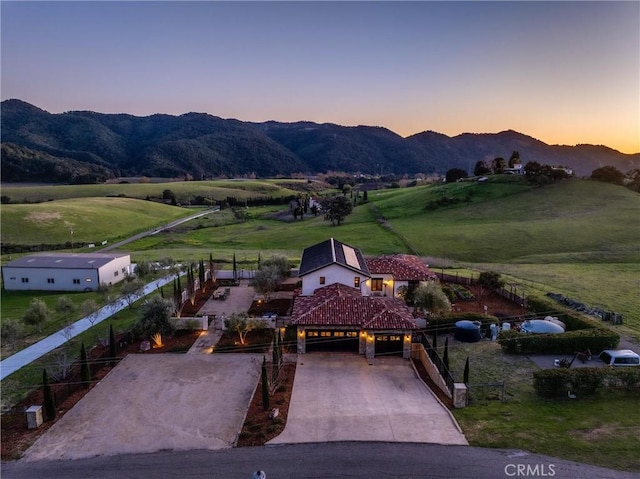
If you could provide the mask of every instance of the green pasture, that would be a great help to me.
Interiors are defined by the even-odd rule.
[[[394,228],[409,241],[421,255],[446,257],[468,262],[541,264],[575,262],[605,263],[610,262],[640,262],[639,235],[640,195],[622,187],[586,181],[575,180],[467,205],[458,205],[401,217],[398,207],[387,208],[387,204],[395,202],[395,198],[374,200],[377,207],[390,221]],[[412,204],[420,199],[415,197],[406,199]],[[475,186],[492,187],[491,183]],[[386,216],[388,212],[395,213],[393,217]],[[497,185],[501,191],[504,185]]]
[[[635,413],[640,405],[640,396],[638,392],[612,391],[604,388],[595,396],[572,399],[549,400],[538,397],[532,387],[533,372],[539,368],[527,357],[519,355],[504,355],[497,343],[486,341],[475,343],[461,343],[450,339],[449,344],[450,369],[458,380],[462,379],[465,361],[469,357],[469,384],[477,385],[505,381],[505,402],[500,402],[500,389],[495,387],[471,387],[471,404],[466,408],[453,410],[454,414],[470,444],[474,446],[525,450],[531,452],[621,470],[640,471],[640,459],[637,454],[637,438],[640,433],[640,424]],[[439,353],[443,354],[444,336],[438,339]]]
[[[263,257],[278,252],[298,261],[304,247],[334,237],[341,241],[361,247],[367,255],[372,255],[386,253],[407,252],[401,240],[392,233],[378,225],[371,211],[366,206],[358,206],[342,226],[333,227],[321,217],[307,217],[302,221],[287,221],[271,218],[272,208],[255,207],[247,209],[248,221],[241,222],[235,220],[230,212],[220,212],[228,218],[225,225],[224,216],[211,215],[211,225],[205,219],[196,228],[189,231],[170,231],[142,239],[126,245],[133,255],[150,250],[172,257],[184,250],[195,250],[205,252],[207,256],[211,251],[215,258],[222,257],[230,258],[235,251],[238,255],[256,256],[260,251]]]
[[[128,197],[144,199],[148,196],[154,198],[161,198],[164,190],[169,189],[176,195],[176,201],[184,203],[194,196],[201,196],[219,201],[232,197],[240,199],[255,197],[277,197],[295,195],[296,191],[291,187],[298,187],[302,188],[306,186],[306,180],[286,179],[288,180],[224,180],[154,183],[98,184],[88,185],[53,185],[31,186],[3,186],[2,194],[11,198],[12,202],[28,203],[65,199],[95,197]]]
[[[195,211],[153,202],[127,198],[92,198],[67,199],[34,204],[10,204],[2,205],[0,223],[3,243],[10,243],[27,245],[40,244],[62,244],[70,241],[100,244],[104,240],[111,242],[194,213]],[[73,238],[70,236],[73,229]]]

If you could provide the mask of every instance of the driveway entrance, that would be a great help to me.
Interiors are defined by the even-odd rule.
[[[417,377],[409,362],[405,359],[394,357],[376,358],[371,366],[362,356],[336,353],[317,353],[308,355],[299,355],[287,423],[284,432],[267,444],[343,441],[368,441],[413,442],[468,445],[467,441],[451,415]]]
[[[218,449],[232,447],[240,431],[260,373],[261,354],[158,354],[152,355],[130,354],[27,450],[24,457],[26,461],[78,459],[95,456],[154,452],[161,450]]]

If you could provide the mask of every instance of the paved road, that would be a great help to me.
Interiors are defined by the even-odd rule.
[[[211,209],[183,218],[179,219],[160,227],[144,232],[139,233],[128,238],[98,250],[98,252],[105,252],[117,249],[128,243],[135,241],[144,237],[154,235],[162,231],[167,230],[186,222],[212,213],[220,211],[220,207],[218,206]]]
[[[260,469],[265,470],[267,479],[374,478],[378,479],[403,478],[503,479],[529,477],[543,477],[557,479],[587,478],[592,479],[639,479],[640,474],[626,473],[513,450],[488,449],[465,446],[448,446],[427,444],[354,443],[345,442],[228,449],[213,451],[167,451],[151,454],[105,456],[79,460],[3,463],[2,468],[2,479],[31,479],[36,478],[59,479],[138,479],[142,477],[199,479],[208,478],[233,479],[250,479],[253,471]]]
[[[97,311],[93,323],[86,317],[74,322],[71,328],[66,331],[59,331],[24,349],[1,361],[0,362],[0,380],[2,380],[16,371],[65,343],[70,339],[78,335],[127,307],[128,305],[125,299],[121,298],[107,305]],[[173,281],[175,275],[171,275],[160,279],[146,285],[141,294],[136,297],[134,301],[151,293],[162,286]]]

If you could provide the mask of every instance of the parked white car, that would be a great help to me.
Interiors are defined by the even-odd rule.
[[[623,349],[621,350],[604,350],[600,353],[599,358],[608,365],[615,366],[640,366],[640,355],[629,349]]]

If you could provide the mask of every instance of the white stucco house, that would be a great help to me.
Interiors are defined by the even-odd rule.
[[[301,294],[295,298],[290,322],[297,327],[298,353],[305,353],[315,351],[338,351],[360,353],[370,359],[378,355],[400,355],[408,359],[410,354],[412,333],[417,326],[411,311],[402,300],[396,297],[397,288],[436,278],[434,274],[417,257],[406,255],[395,255],[372,258],[365,258],[359,249],[332,238],[304,249],[298,275],[302,282]]]
[[[30,255],[11,261],[2,267],[2,282],[5,290],[69,291],[96,291],[101,283],[111,285],[122,281],[131,271],[131,264],[130,255],[126,254],[94,253],[40,253]]]

